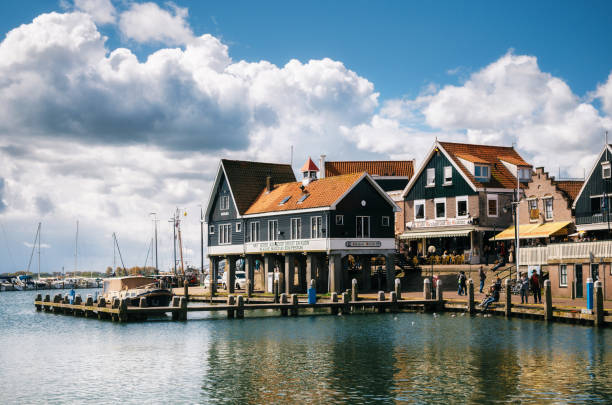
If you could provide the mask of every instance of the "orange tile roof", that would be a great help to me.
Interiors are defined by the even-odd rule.
[[[572,202],[576,199],[581,188],[582,188],[584,181],[580,180],[576,181],[572,180],[567,180],[565,181],[555,181],[557,188],[564,192],[568,195]]]
[[[411,178],[414,172],[413,161],[327,161],[325,164],[325,176],[327,177],[359,172],[367,172],[372,176],[394,176]]]
[[[459,153],[455,155],[460,158],[468,161],[474,163],[479,163],[490,164],[490,162],[481,158],[474,156],[470,154]]]
[[[307,162],[304,165],[301,170],[301,172],[312,171],[319,171],[319,169],[315,164],[310,157],[309,157]]]
[[[443,149],[447,151],[457,165],[476,187],[481,188],[500,188],[511,189],[516,187],[516,178],[504,165],[501,161],[502,159],[510,163],[510,160],[521,166],[525,166],[532,167],[511,147],[494,146],[444,142],[439,142]],[[473,175],[461,162],[458,158],[459,155],[469,155],[487,162],[491,165],[491,178],[489,182],[483,183],[475,179]]]
[[[301,203],[298,203],[299,199],[305,194],[301,189],[302,182],[293,182],[275,185],[272,191],[268,193],[264,188],[255,201],[245,213],[245,215],[272,212],[279,212],[291,210],[324,207],[329,207],[341,197],[364,173],[362,172],[345,175],[328,177],[313,181],[307,185],[304,189],[310,196]],[[291,197],[285,204],[279,205],[286,197]]]

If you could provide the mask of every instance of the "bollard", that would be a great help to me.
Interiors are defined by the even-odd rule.
[[[316,304],[317,299],[316,294],[315,280],[311,279],[310,283],[310,287],[308,289],[308,304],[312,305]]]
[[[141,308],[145,308],[149,305],[147,305],[147,301],[145,297],[141,297],[139,300],[139,307]]]
[[[42,300],[42,294],[37,294],[35,298],[35,302],[41,302]],[[42,305],[36,303],[35,306],[37,311],[41,311],[42,309]]]
[[[575,298],[576,290],[576,284],[575,280],[572,280],[571,283],[571,298],[573,301],[576,297]]]
[[[398,278],[395,279],[394,291],[396,295],[397,300],[401,300],[401,280]]]
[[[342,295],[342,304],[343,302],[342,310],[342,314],[349,314],[350,312],[350,303],[349,294],[345,292]]]
[[[184,285],[184,290],[183,294],[186,300],[188,301],[189,297],[189,289],[188,282],[185,282]]]
[[[552,297],[551,284],[550,280],[545,280],[544,283],[544,317],[546,321],[552,321]]]
[[[385,299],[385,295],[383,291],[379,291],[378,293],[377,300],[379,303],[377,306],[378,312],[380,313],[384,313],[385,311],[384,303]]]
[[[338,302],[338,297],[336,292],[332,292],[331,295],[331,304],[332,302],[331,310],[330,310],[332,315],[337,315],[338,313],[338,307],[332,304]]]
[[[467,310],[469,314],[473,314],[475,311],[474,290],[474,283],[472,279],[468,279],[468,303]]]
[[[240,294],[237,298],[237,305],[236,316],[239,320],[240,319],[244,318],[244,297],[241,295]]]
[[[252,284],[251,280],[248,280],[247,279],[245,289],[246,287],[247,298],[251,298],[253,290],[252,285]]]
[[[274,302],[275,303],[279,303],[279,281],[276,279],[274,279],[273,284]]]
[[[181,297],[179,303],[180,301],[180,306],[181,310],[180,315],[180,320],[182,321],[186,321],[187,319],[187,311],[188,301],[185,297]]]
[[[443,300],[442,282],[439,278],[437,281],[436,290],[436,298],[438,302],[442,302]]]
[[[74,299],[74,304],[77,305],[82,305],[82,298],[80,294],[76,294],[76,295]]]
[[[87,299],[85,305],[88,306],[93,306],[93,299],[92,294],[88,294]]]
[[[291,316],[297,316],[298,314],[298,298],[297,294],[292,294],[291,297],[291,303],[292,307],[290,310]]]
[[[594,326],[600,327],[604,327],[604,318],[603,295],[603,286],[602,282],[598,280],[594,284],[594,301],[595,299],[594,308]]]
[[[511,300],[511,294],[510,279],[506,279],[504,283],[505,285],[505,306],[504,313],[506,318],[509,318],[511,315],[511,309],[512,305]]]
[[[286,305],[287,303],[288,305],[287,295],[286,293],[282,293],[280,296],[280,304]],[[281,307],[281,316],[287,316],[288,314],[288,310],[286,307],[282,306]]]
[[[390,294],[391,308],[391,312],[397,312],[398,310],[398,296],[396,292],[394,291],[393,290]],[[396,282],[396,286],[397,288],[397,284]]]
[[[587,278],[586,285],[586,298],[587,310],[592,311],[593,309],[593,282],[592,278]]]
[[[126,299],[122,299],[119,304],[119,308],[118,321],[121,322],[127,322],[128,318],[127,313],[127,301]]]
[[[100,297],[98,301],[97,306],[102,308],[106,307],[106,301],[104,297]]]
[[[427,278],[425,278],[423,282],[424,286],[423,287],[423,297],[425,300],[429,300],[432,298],[431,293],[431,281]]]
[[[358,301],[358,283],[356,279],[352,279],[351,298],[351,300],[355,302]]]
[[[235,314],[235,310],[231,307],[235,306],[235,297],[232,295],[228,295],[227,298],[227,306],[230,307],[227,311],[227,317],[230,318],[234,318]]]

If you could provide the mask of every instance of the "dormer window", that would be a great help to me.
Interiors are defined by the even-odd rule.
[[[604,179],[608,179],[612,177],[612,172],[611,163],[608,161],[604,161],[606,162],[602,162],[602,178]]]
[[[518,168],[519,174],[519,180],[523,182],[527,182],[531,180],[531,170],[528,168]]]
[[[479,181],[488,181],[490,177],[490,171],[488,166],[479,165],[475,165],[474,168],[474,177]]]
[[[229,196],[225,195],[221,197],[220,209],[223,210],[229,210]]]

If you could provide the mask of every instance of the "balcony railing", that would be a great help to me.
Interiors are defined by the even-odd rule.
[[[547,246],[539,247],[522,247],[519,251],[521,265],[541,265],[546,264],[550,261],[560,261],[572,259],[582,259],[599,261],[601,259],[607,259],[612,258],[612,240],[604,241],[567,243],[551,244]]]
[[[595,213],[597,214],[582,216],[576,216],[576,224],[579,225],[599,223],[603,223],[608,221],[608,215],[603,213]],[[612,214],[610,214],[610,221],[612,221]]]

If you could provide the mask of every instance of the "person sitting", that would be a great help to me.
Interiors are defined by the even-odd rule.
[[[498,302],[500,298],[501,284],[501,280],[498,276],[494,284],[492,285],[491,290],[491,295],[482,302],[484,303],[481,304],[483,312],[487,310],[489,306],[492,302]]]

